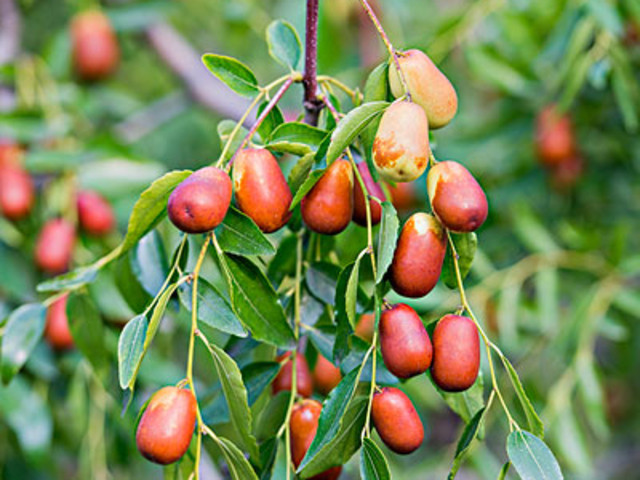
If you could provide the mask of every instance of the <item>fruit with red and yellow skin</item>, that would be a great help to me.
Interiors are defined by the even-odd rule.
[[[426,115],[421,107],[414,103],[406,101],[399,101],[392,104],[383,114],[374,140],[372,153],[375,167],[381,176],[387,180],[395,182],[410,182],[419,177],[426,169],[428,162],[430,149],[429,144],[429,128]]]
[[[96,192],[92,191],[80,191],[77,197],[78,221],[82,230],[91,235],[98,236],[102,236],[108,234],[114,229],[115,223],[115,217],[111,206],[108,201]]]
[[[382,358],[387,369],[397,377],[405,379],[424,373],[431,365],[433,349],[429,336],[420,318],[413,308],[405,304],[399,303],[382,312],[379,324],[379,333]]]
[[[35,201],[35,189],[32,178],[23,168],[16,164],[7,164],[0,166],[0,212],[8,219],[14,221],[24,218],[29,214]]]
[[[71,39],[73,66],[77,76],[83,80],[94,81],[104,79],[114,72],[118,65],[120,57],[120,51],[117,38],[108,18],[100,11],[92,10],[78,14],[73,18],[71,26]]]
[[[351,164],[342,158],[332,163],[313,187],[304,197],[301,202],[301,212],[303,220],[307,227],[317,233],[332,235],[342,232],[348,225],[352,218],[354,201],[354,177]]]
[[[58,299],[49,306],[47,311],[44,335],[47,341],[54,350],[67,350],[74,347],[74,341],[70,330],[66,308],[68,295],[64,295]]]
[[[433,211],[441,223],[447,228],[455,232],[469,232],[474,231],[480,227],[486,219],[488,214],[488,205],[485,193],[471,173],[460,163],[453,161],[442,161],[431,167],[427,177],[427,188]]]
[[[410,399],[399,389],[391,387],[385,387],[380,391],[375,393],[373,398],[371,416],[374,425],[380,437],[387,447],[398,454],[409,454],[419,448],[424,438],[424,427]]]
[[[56,218],[46,222],[37,237],[34,257],[37,267],[47,273],[54,274],[59,274],[68,270],[72,257],[76,236],[75,228],[71,223],[62,218]]]
[[[431,368],[431,377],[435,384],[444,391],[451,392],[460,392],[472,387],[478,375],[480,362],[480,349],[478,331],[472,320],[467,317],[449,314],[440,319],[433,332],[433,360]]]
[[[430,292],[436,285],[440,276],[446,250],[446,235],[438,221],[430,214],[420,212],[411,216],[404,225],[399,236],[394,255],[388,274],[390,282],[394,290],[401,295],[414,298],[422,297]]]
[[[290,437],[292,462],[296,468],[300,465],[316,434],[322,406],[318,401],[310,399],[306,399],[297,403],[292,410],[290,420]],[[342,468],[341,466],[335,466],[317,475],[313,476],[310,480],[336,480],[340,475]]]
[[[277,161],[271,152],[265,149],[245,149],[239,152],[234,162],[232,174],[235,193],[235,198],[239,208],[254,221],[263,232],[268,233],[277,231],[287,223],[291,216],[290,208],[292,197],[289,187]]]
[[[190,390],[167,386],[154,393],[142,415],[136,431],[136,445],[141,454],[150,461],[163,465],[174,463],[182,457],[188,449],[194,430],[196,421],[197,403],[194,395]]]
[[[380,222],[382,213],[382,208],[379,202],[373,199],[367,200],[358,180],[356,178],[354,190],[354,200],[353,221],[360,226],[367,227],[366,204],[368,200],[371,214],[371,225],[376,225]],[[369,195],[379,199],[381,203],[386,200],[386,196],[381,186],[374,181],[369,170],[367,163],[363,161],[356,165],[361,176],[366,189]]]
[[[449,80],[438,68],[425,53],[419,50],[414,49],[399,53],[398,60],[411,96],[411,100],[421,106],[425,111],[431,129],[438,129],[448,124],[457,113],[458,99],[455,89]],[[389,72],[389,80],[392,93],[398,99],[405,94],[405,88],[398,74],[395,62],[391,62]]]
[[[170,195],[167,208],[169,218],[176,227],[187,233],[203,233],[211,231],[222,222],[228,210],[231,201],[232,191],[232,184],[228,174],[223,170],[213,167],[205,167],[196,171],[178,185]]]
[[[418,203],[417,194],[415,188],[415,183],[409,182],[400,182],[393,185],[389,184],[388,187],[391,198],[391,202],[398,212],[406,212],[412,210]]]
[[[342,375],[340,369],[318,352],[317,360],[313,370],[313,383],[316,390],[323,395],[327,395],[339,384],[342,379]]]
[[[313,392],[313,383],[312,376],[306,358],[301,353],[296,353],[296,389],[298,394],[304,397],[310,397]],[[287,362],[283,366],[273,381],[272,386],[272,392],[274,395],[281,391],[290,391],[292,387],[292,379],[293,363],[291,357],[291,351],[277,356],[276,361],[281,363],[288,358]]]
[[[576,144],[573,129],[572,121],[568,115],[560,113],[555,105],[549,105],[540,111],[536,119],[535,130],[535,145],[538,158],[542,165],[548,167],[552,167],[575,155],[576,151]]]
[[[368,313],[366,314],[362,314],[356,325],[355,331],[355,335],[369,342],[372,342],[374,332],[375,328],[375,315],[372,313]]]

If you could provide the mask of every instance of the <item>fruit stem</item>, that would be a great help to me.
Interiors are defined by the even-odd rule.
[[[374,395],[377,388],[376,381],[377,356],[376,354],[378,334],[377,330],[374,329],[374,332],[372,340],[372,347],[373,351],[372,362],[372,368],[370,388],[369,395],[366,418],[365,424],[365,428],[362,434],[367,437],[370,437],[371,433],[371,429],[370,424],[371,420],[372,404]]]
[[[361,0],[359,1],[374,25],[395,65],[405,93],[407,100],[411,102],[411,96],[406,78],[400,66],[397,53],[374,11],[367,0]]]
[[[305,123],[317,127],[319,115],[323,104],[317,97],[318,82],[317,77],[317,39],[318,17],[319,0],[307,0],[307,5],[305,35],[305,68],[303,80],[304,90],[304,99],[303,103],[305,110]]]
[[[329,85],[334,85],[341,90],[351,98],[354,104],[359,100],[359,94],[355,91],[339,80],[333,77],[326,75],[319,75],[317,78],[318,82]]]
[[[224,162],[225,157],[228,153],[234,139],[249,115],[262,99],[265,94],[266,94],[266,90],[261,90],[248,107],[245,112],[236,124],[234,128],[231,132],[219,157],[215,165],[216,168],[220,168]]]

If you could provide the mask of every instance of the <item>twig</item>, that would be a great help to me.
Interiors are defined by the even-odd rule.
[[[318,16],[318,6],[319,0],[307,0],[306,32],[305,43],[305,69],[303,81],[304,91],[305,124],[316,126],[318,122],[319,114],[323,106],[322,100],[317,97],[318,84],[317,83],[317,38]]]
[[[0,66],[13,60],[19,52],[20,48],[20,41],[22,24],[18,8],[13,0],[0,0]]]

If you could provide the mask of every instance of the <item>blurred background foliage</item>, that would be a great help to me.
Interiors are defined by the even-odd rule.
[[[396,48],[422,48],[438,63],[459,91],[460,111],[451,125],[433,135],[438,159],[456,159],[467,165],[487,191],[491,216],[479,233],[480,249],[467,283],[471,302],[495,340],[515,364],[546,425],[548,440],[569,479],[638,478],[640,367],[640,180],[640,4],[635,0],[481,0],[475,1],[381,0],[375,5]],[[8,99],[0,118],[0,137],[16,139],[28,147],[25,164],[43,191],[34,216],[18,226],[0,218],[0,319],[21,303],[37,298],[34,285],[42,278],[30,261],[34,235],[44,220],[54,214],[71,176],[81,186],[99,191],[113,203],[122,230],[139,192],[166,170],[206,165],[218,157],[221,145],[215,127],[225,116],[194,101],[184,81],[150,45],[149,28],[167,21],[196,51],[228,54],[251,66],[263,86],[283,72],[269,57],[263,33],[273,19],[284,18],[304,32],[304,2],[298,0],[109,1],[102,5],[117,31],[122,53],[121,67],[110,80],[97,84],[76,83],[70,69],[69,18],[93,2],[22,0],[17,4],[23,24],[20,56],[0,67],[0,82]],[[56,354],[43,342],[14,382],[0,388],[0,479],[92,478],[109,479],[158,478],[160,470],[140,458],[133,444],[134,407],[120,417],[122,396],[113,375],[99,378],[79,353]],[[143,309],[156,280],[166,274],[166,267],[153,259],[161,247],[173,253],[178,236],[163,223],[157,236],[148,237],[132,254],[101,275],[90,291],[103,315],[106,354],[115,366],[118,325]],[[369,71],[385,58],[383,48],[356,0],[321,0],[319,71],[361,88]],[[462,425],[422,377],[405,385],[426,424],[427,440],[418,453],[406,458],[389,455],[396,479],[445,478]],[[533,143],[536,113],[552,102],[571,116],[585,170],[564,184],[537,161]],[[174,307],[143,367],[135,403],[138,407],[157,386],[178,381],[183,375],[187,328]],[[497,411],[489,419],[485,441],[475,446],[459,478],[493,479],[505,460],[502,445],[506,427]],[[457,307],[457,296],[442,286],[413,305],[429,320]],[[83,238],[74,263],[84,264],[116,245],[116,237],[99,241]],[[362,231],[353,225],[334,247],[342,265],[354,258],[353,243],[362,244]],[[281,105],[288,117],[301,113],[301,89],[292,88]],[[215,376],[207,363],[198,367],[198,379],[215,394]],[[241,367],[246,344],[230,347]],[[232,106],[244,106],[229,90],[222,97]],[[414,182],[422,203],[426,200],[424,180]],[[358,478],[357,465],[348,465],[343,478]],[[211,264],[206,274],[215,284],[217,273]]]

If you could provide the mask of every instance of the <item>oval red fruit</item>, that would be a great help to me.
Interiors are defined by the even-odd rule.
[[[92,81],[103,79],[109,75],[116,69],[119,62],[120,52],[117,39],[109,20],[104,14],[98,11],[88,11],[74,16],[71,27],[71,37],[73,64],[76,74],[82,79]]]
[[[30,212],[35,199],[34,188],[33,182],[29,174],[20,167],[16,165],[8,165],[0,166],[0,210],[4,216],[10,220],[18,220],[27,216]]]
[[[313,392],[313,385],[311,373],[305,356],[299,353],[296,356],[296,389],[298,394],[304,397],[310,397]],[[292,377],[293,363],[290,359],[282,367],[280,371],[273,381],[272,386],[272,391],[274,395],[282,390],[290,391],[292,387]],[[290,351],[277,357],[275,361],[280,362],[292,355]]]
[[[56,274],[65,272],[69,267],[71,261],[76,234],[73,226],[65,219],[60,218],[47,221],[40,232],[36,241],[35,252],[35,262],[38,267],[47,273]]]
[[[313,383],[317,391],[324,395],[328,395],[330,391],[334,389],[339,384],[342,379],[342,375],[339,368],[322,355],[319,352],[313,372]]]
[[[113,211],[110,204],[101,196],[97,193],[92,191],[82,191],[78,193],[77,202],[79,226],[90,235],[101,236],[107,234],[113,230],[115,223],[115,219]]]
[[[371,417],[374,425],[380,437],[389,449],[399,454],[408,454],[420,447],[424,438],[424,427],[410,399],[399,388],[385,387],[380,392],[376,392],[373,399]]]
[[[53,303],[47,310],[45,331],[44,335],[51,347],[57,350],[65,350],[73,348],[74,344],[73,338],[69,327],[68,318],[66,311],[66,307],[68,295],[64,295]]]
[[[550,105],[541,110],[536,119],[535,144],[538,157],[541,164],[548,167],[552,167],[575,155],[576,149],[572,123],[570,117],[566,114],[562,114],[558,112],[555,105]]]

